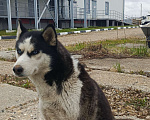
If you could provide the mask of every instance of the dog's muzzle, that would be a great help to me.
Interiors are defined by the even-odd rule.
[[[24,69],[21,67],[23,66],[17,65],[16,66],[15,65],[13,69],[14,73],[18,76],[23,76],[21,74],[23,73]]]

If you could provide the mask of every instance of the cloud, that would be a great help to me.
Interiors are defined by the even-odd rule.
[[[141,3],[142,5],[142,15],[147,15],[148,13],[149,11],[150,13],[150,1],[148,0],[125,0],[125,15],[127,15],[131,17],[137,17],[141,16]]]

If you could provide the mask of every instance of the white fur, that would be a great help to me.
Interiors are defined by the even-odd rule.
[[[30,51],[34,50],[34,46],[30,43],[31,37],[28,37],[24,42],[19,44],[19,48],[25,52],[20,56],[17,55],[17,60],[15,64],[15,65],[19,65],[23,67],[24,71],[23,72],[23,76],[28,76],[30,79],[34,84],[37,90],[39,97],[39,105],[41,113],[41,114],[45,120],[75,120],[78,118],[80,111],[80,106],[79,108],[80,102],[80,97],[81,93],[82,83],[78,78],[79,73],[80,73],[78,69],[78,61],[76,60],[72,57],[74,72],[68,80],[62,83],[63,88],[61,94],[57,94],[57,87],[55,83],[53,83],[53,86],[48,85],[44,79],[44,75],[49,71],[52,69],[49,67],[51,63],[51,58],[47,55],[46,54],[41,52],[38,54],[31,57],[27,56],[27,52],[32,52]]]
[[[59,96],[56,92],[56,85],[54,82],[53,86],[49,86],[43,79],[40,74],[36,75],[30,76],[30,78],[36,86],[39,97],[39,105],[41,112],[43,116],[46,120],[76,120],[79,115],[80,111],[79,105],[80,103],[80,99],[82,84],[82,82],[78,79],[79,71],[77,68],[77,66],[78,62],[72,58],[74,66],[74,71],[75,71],[69,79],[62,84],[63,85],[63,89],[61,94]]]
[[[17,34],[16,41],[18,40],[22,31],[20,27],[20,23],[18,22]]]
[[[25,41],[25,42],[19,44],[19,48],[23,51],[24,51],[22,55],[20,57],[17,53],[16,51],[16,56],[17,60],[15,64],[14,65],[14,66],[18,65],[22,66],[22,67],[24,70],[22,74],[25,77],[33,75],[39,74],[39,72],[43,74],[44,74],[48,71],[50,71],[50,69],[48,65],[49,63],[50,65],[51,59],[48,55],[47,55],[43,53],[40,50],[40,53],[31,57],[31,59],[27,54],[28,51],[30,53],[33,49],[34,51],[34,48],[32,44],[30,44],[31,36],[29,39],[28,37]]]
[[[30,53],[31,52],[35,49],[34,48],[33,44],[30,43],[30,42],[32,38],[32,36],[30,37],[25,39],[24,42],[19,44],[19,48],[22,50]]]

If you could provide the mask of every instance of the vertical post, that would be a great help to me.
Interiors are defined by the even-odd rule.
[[[94,25],[92,26],[96,26],[96,21],[94,19],[93,23],[94,21]]]
[[[115,21],[112,21],[112,26],[115,26]]]
[[[12,26],[11,15],[11,9],[10,0],[7,0],[7,8],[8,20],[8,30],[12,31],[10,30],[12,30]]]
[[[107,18],[106,23],[106,27],[109,27],[109,20]]]
[[[125,6],[125,0],[123,0],[123,23],[125,20],[124,21],[124,16]]]
[[[84,28],[87,28],[87,10],[86,12],[87,8],[86,10],[87,4],[87,0],[84,0]]]
[[[71,28],[74,28],[74,18],[73,14],[74,16],[73,5],[73,0],[71,0],[71,7],[70,11],[71,23]]]
[[[17,17],[16,22],[16,29],[18,25],[18,4],[17,0],[15,0],[15,4],[16,16]]]
[[[141,18],[142,16],[142,3],[141,5]]]
[[[55,27],[58,28],[58,9],[57,0],[55,0]]]
[[[35,20],[35,29],[38,29],[38,17],[37,14],[38,16],[37,11],[37,0],[34,0],[34,8]]]

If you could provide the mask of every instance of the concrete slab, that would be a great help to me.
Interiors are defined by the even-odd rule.
[[[125,44],[120,44],[116,46],[121,47],[136,48],[145,47],[147,46],[144,44],[139,44],[131,43],[127,43]]]
[[[86,67],[101,69],[110,69],[116,65],[116,63],[120,63],[122,70],[124,70],[126,72],[135,71],[139,71],[141,70],[147,72],[145,71],[150,71],[150,59],[137,59],[133,58],[119,59],[110,58],[106,58],[104,59],[98,59],[88,60],[82,61],[88,66]]]
[[[16,59],[15,56],[15,50],[10,50],[12,51],[0,51],[0,58],[5,60],[12,61],[10,60],[15,60]]]
[[[140,75],[128,74],[122,73],[112,72],[97,70],[91,70],[93,71],[89,72],[90,76],[99,84],[106,86],[113,86],[111,87],[122,89],[132,87],[134,89],[142,90],[143,91],[150,92],[150,78],[149,78],[145,76]]]
[[[8,107],[17,106],[17,105],[25,103],[29,101],[37,99],[37,93],[32,91],[33,90],[28,90],[23,88],[10,85],[6,84],[0,84],[0,113],[3,112],[4,109]]]
[[[14,63],[15,62],[2,61],[0,61],[0,74],[5,75],[5,74],[12,75],[13,73],[13,69],[12,71]],[[1,78],[1,77],[0,76],[0,78]]]

